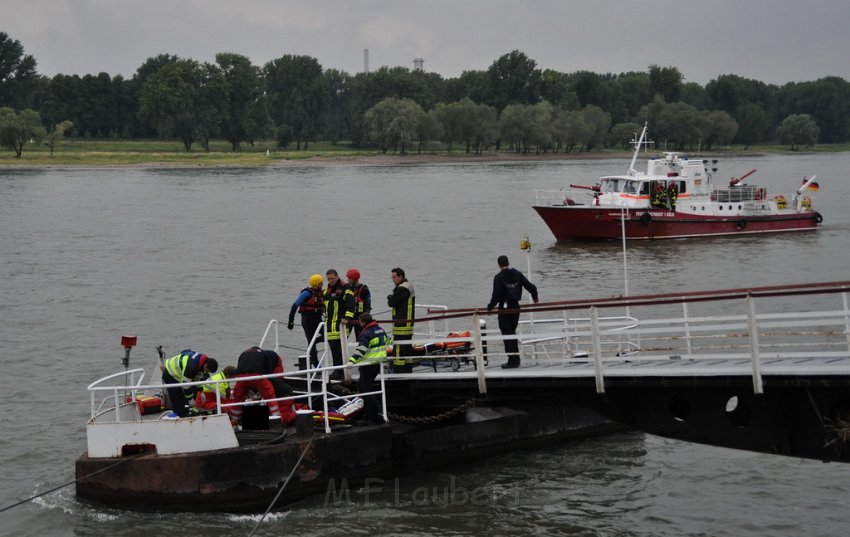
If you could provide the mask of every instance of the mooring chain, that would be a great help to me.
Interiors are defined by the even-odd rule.
[[[433,424],[447,419],[457,415],[476,404],[476,399],[472,398],[455,408],[442,413],[430,416],[417,417],[411,416],[406,416],[393,413],[389,414],[390,419],[404,423],[413,424]]]

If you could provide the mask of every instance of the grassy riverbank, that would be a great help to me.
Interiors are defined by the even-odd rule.
[[[261,141],[252,146],[246,144],[241,152],[232,152],[228,143],[224,141],[210,142],[210,151],[206,151],[198,145],[189,152],[184,151],[181,143],[177,141],[137,140],[64,140],[58,144],[52,158],[47,147],[37,144],[26,144],[21,158],[16,158],[13,151],[0,151],[0,167],[103,166],[212,166],[260,166],[298,164],[326,164],[334,162],[380,164],[411,164],[436,161],[559,160],[598,158],[620,158],[630,156],[628,151],[603,149],[586,152],[531,154],[524,155],[509,151],[488,151],[479,156],[465,153],[463,145],[459,145],[449,154],[442,144],[433,144],[421,155],[414,152],[403,155],[384,154],[378,149],[355,149],[346,144],[315,143],[310,145],[308,150],[282,149],[276,147],[274,141]],[[792,154],[786,146],[765,145],[752,147],[746,151],[741,147],[717,148],[705,154],[731,156],[776,153]],[[798,153],[813,153],[850,151],[850,144],[814,146]]]

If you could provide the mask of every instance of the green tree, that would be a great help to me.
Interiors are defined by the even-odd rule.
[[[215,56],[216,63],[222,74],[226,94],[226,98],[221,117],[221,133],[230,144],[233,151],[240,151],[242,142],[253,139],[268,122],[263,120],[263,116],[267,113],[263,100],[263,82],[259,68],[253,65],[247,57],[232,53],[220,53]]]
[[[819,128],[819,141],[827,143],[843,143],[850,139],[850,83],[839,77],[827,77],[815,81],[789,84],[783,88],[782,93],[783,104],[782,109],[783,116],[805,114],[810,115]]]
[[[421,107],[411,99],[386,98],[367,111],[364,117],[364,124],[371,140],[377,143],[384,154],[392,146],[394,155],[399,149],[402,155],[406,154],[406,146],[417,138],[417,123],[423,112]]]
[[[420,108],[417,119],[416,132],[416,136],[418,143],[417,153],[421,154],[423,145],[433,140],[437,140],[441,138],[443,134],[443,130],[434,110],[426,112]]]
[[[542,83],[542,72],[536,68],[536,62],[517,49],[498,58],[488,69],[489,87],[490,93],[486,101],[500,111],[510,103],[527,104],[534,104],[540,101],[540,91]]]
[[[444,96],[446,102],[456,102],[467,97],[478,103],[484,102],[488,100],[490,95],[490,79],[487,71],[477,70],[463,71],[460,77],[446,80],[444,84]]]
[[[610,137],[610,143],[612,147],[616,146],[625,149],[633,148],[632,143],[637,141],[641,128],[639,124],[632,122],[626,122],[624,123],[618,123],[611,128]]]
[[[805,145],[809,147],[814,146],[818,139],[819,129],[817,124],[812,117],[806,114],[797,114],[786,117],[776,132],[781,143],[790,145],[792,151],[797,151],[800,145]]]
[[[435,109],[435,116],[441,125],[443,133],[442,140],[447,145],[447,152],[452,153],[453,143],[462,139],[462,127],[461,106],[459,102],[453,102],[451,103],[438,103]]]
[[[45,139],[45,144],[49,149],[51,159],[54,155],[54,150],[57,142],[62,140],[66,132],[73,128],[73,122],[66,120],[56,124],[52,124],[48,130],[47,128]]]
[[[0,106],[6,106],[16,109],[26,108],[32,105],[38,81],[36,69],[37,62],[33,56],[25,54],[23,46],[18,40],[14,40],[4,32],[0,32]]]
[[[468,142],[472,147],[475,155],[481,155],[483,149],[489,146],[498,136],[498,115],[495,108],[483,103],[479,103],[474,105],[472,112],[471,123],[471,129],[467,138]]]
[[[769,126],[769,120],[764,110],[758,104],[748,103],[738,108],[735,115],[738,119],[739,128],[736,140],[744,146],[744,150],[749,149],[751,145],[762,141]]]
[[[328,107],[324,124],[324,137],[334,143],[340,140],[349,139],[351,130],[351,121],[349,113],[350,99],[350,84],[351,76],[344,72],[334,69],[326,69],[322,74],[324,81],[323,86],[327,94]]]
[[[565,152],[570,152],[577,146],[582,149],[591,144],[595,130],[594,125],[587,122],[586,115],[581,111],[567,111],[563,116],[563,120],[564,124],[563,128],[566,135],[564,141]]]
[[[705,149],[710,150],[714,144],[725,145],[730,144],[737,134],[739,129],[738,123],[725,111],[703,111],[703,123],[705,130],[703,133],[702,144]]]
[[[28,141],[40,142],[46,134],[44,127],[42,126],[39,114],[31,109],[26,109],[17,114],[9,107],[0,108],[0,144],[15,151],[16,158],[21,158],[24,144]]]
[[[140,101],[142,117],[156,126],[157,131],[161,137],[176,137],[182,142],[186,151],[190,151],[194,142],[200,140],[208,149],[208,140],[216,131],[217,125],[226,97],[225,83],[220,71],[215,66],[207,64],[202,65],[195,61],[186,59],[166,65],[149,77],[143,87]]]
[[[518,153],[523,149],[524,143],[524,138],[527,131],[528,114],[526,112],[527,105],[513,104],[508,104],[502,111],[499,118],[499,130],[501,139],[508,143]]]
[[[585,148],[589,151],[595,146],[599,144],[605,144],[611,124],[611,116],[599,107],[594,105],[589,105],[583,108],[581,112],[586,124],[591,126],[593,130],[590,138],[585,141]]]
[[[315,58],[303,55],[298,56],[288,54],[269,62],[263,68],[269,104],[269,111],[278,128],[287,125],[291,128],[296,144],[296,149],[300,150],[302,141],[306,150],[310,140],[314,140],[322,131],[321,125],[327,105],[327,94],[322,76],[322,67]]]
[[[131,79],[127,81],[125,90],[127,105],[135,111],[135,121],[127,128],[132,137],[150,138],[156,136],[157,132],[155,125],[145,121],[144,117],[141,113],[141,98],[142,90],[146,81],[163,67],[181,61],[177,55],[161,54],[149,58],[139,66]],[[73,116],[63,116],[58,117],[68,117],[73,119]]]
[[[649,77],[651,86],[654,93],[660,95],[666,102],[670,103],[678,101],[681,95],[682,89],[683,76],[677,68],[673,67],[662,67],[654,64],[649,66]]]

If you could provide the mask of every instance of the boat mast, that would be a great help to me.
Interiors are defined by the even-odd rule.
[[[638,173],[635,169],[635,165],[638,154],[641,146],[645,143],[645,139],[647,127],[647,122],[645,122],[640,138],[636,141],[631,143],[635,145],[633,156],[629,167],[628,174],[630,176],[634,176]]]

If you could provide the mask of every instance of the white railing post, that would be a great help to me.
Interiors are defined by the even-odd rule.
[[[850,352],[850,314],[848,314],[848,295],[845,291],[842,295],[842,300],[844,313],[845,325],[845,333],[847,341],[848,348],[848,352]]]
[[[387,409],[386,395],[385,382],[385,368],[386,362],[380,362],[380,372],[379,370],[380,378],[381,394],[383,414],[385,423],[389,421]]]
[[[341,341],[341,345],[343,361],[343,365],[347,364],[350,357],[349,351],[348,340],[350,334],[347,329],[347,325],[343,325],[340,339]],[[344,380],[346,384],[351,384],[351,373],[350,368],[344,366],[343,371]],[[354,332],[353,327],[350,333]]]
[[[598,311],[595,306],[591,306],[590,310],[591,320],[591,326],[592,348],[593,352],[596,387],[597,393],[605,393],[604,379],[600,337]]]
[[[693,356],[692,347],[691,336],[689,318],[689,313],[688,302],[682,302],[683,309],[683,313],[685,322],[685,332],[687,353],[689,356]]]
[[[119,398],[119,392],[120,388],[115,388],[114,393],[115,407],[114,409],[116,422],[121,422],[119,408],[120,407]],[[125,383],[127,380],[125,376]]]
[[[326,369],[321,372],[323,403],[324,421],[325,429],[325,433],[328,434],[331,432],[329,421],[328,393],[327,389],[328,381],[328,373]]]
[[[747,309],[747,313],[750,339],[753,376],[753,385],[755,394],[763,394],[763,386],[760,365],[759,342],[758,327],[756,319],[754,300],[751,294],[746,297]]]
[[[486,379],[482,343],[481,331],[479,321],[479,316],[476,310],[473,314],[472,318],[476,365],[479,393],[483,395],[487,393]]]

